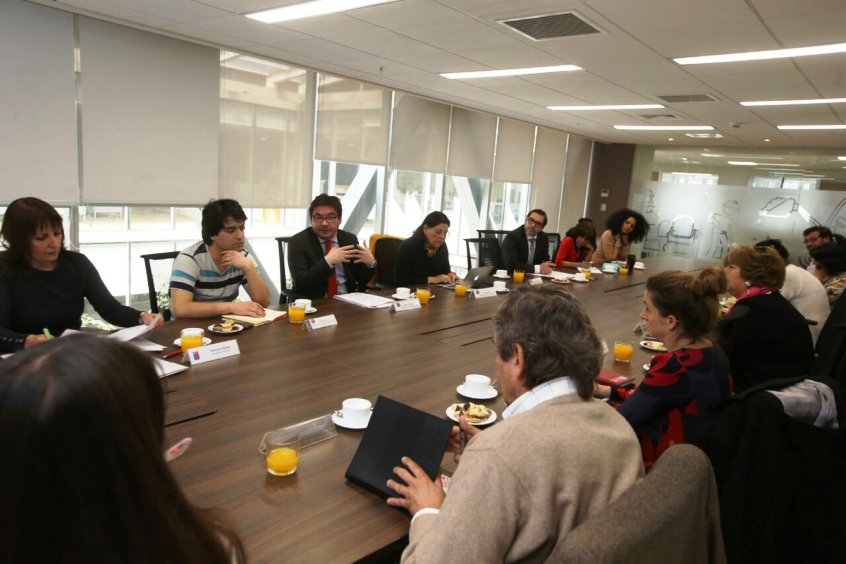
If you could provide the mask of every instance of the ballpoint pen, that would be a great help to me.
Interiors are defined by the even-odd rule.
[[[177,458],[183,454],[188,448],[192,442],[192,437],[186,437],[181,440],[173,445],[165,451],[164,456],[166,462],[169,462]]]
[[[48,340],[52,340],[54,338],[53,337],[49,329],[49,328],[44,327],[42,333],[46,336]]]
[[[167,353],[162,356],[163,359],[167,359],[178,355],[183,353],[182,349],[177,349],[177,350]]]

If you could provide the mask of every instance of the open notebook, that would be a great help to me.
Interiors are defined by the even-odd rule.
[[[244,323],[256,326],[265,324],[287,316],[287,312],[274,310],[265,308],[265,313],[264,317],[256,317],[231,314],[225,314],[221,317],[225,319],[229,319],[240,323]]]

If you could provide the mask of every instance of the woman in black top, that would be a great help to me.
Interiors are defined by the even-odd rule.
[[[150,323],[155,315],[122,305],[110,294],[93,265],[84,255],[64,249],[63,244],[64,234],[61,216],[51,205],[37,198],[28,197],[15,200],[8,207],[0,230],[4,251],[0,253],[0,351],[14,351],[41,343],[49,339],[43,329],[47,329],[54,335],[59,335],[66,329],[80,329],[85,297],[106,321],[123,327]],[[159,317],[157,328],[161,326],[163,320]]]
[[[450,283],[455,281],[457,275],[450,271],[449,256],[445,240],[450,224],[449,218],[443,213],[439,211],[435,211],[428,214],[421,224],[410,237],[401,243],[397,251],[395,263],[395,281],[398,286],[409,286],[421,284],[427,284]]]
[[[729,358],[735,392],[739,392],[755,384],[773,379],[803,376],[807,374],[813,359],[813,344],[807,320],[778,292],[785,279],[785,264],[776,251],[769,247],[760,248],[745,246],[730,250],[724,259],[728,292],[738,300],[718,324],[719,343]]]

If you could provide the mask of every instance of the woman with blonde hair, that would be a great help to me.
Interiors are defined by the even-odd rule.
[[[718,402],[731,394],[728,358],[712,339],[718,309],[718,295],[726,290],[726,279],[721,269],[714,267],[696,273],[669,271],[650,277],[647,281],[643,299],[644,307],[640,317],[646,322],[648,333],[662,341],[668,352],[655,354],[641,384],[635,390],[597,385],[595,394],[623,402],[618,410],[629,422],[638,434],[645,464],[650,465],[671,445],[684,442],[683,414],[704,414],[714,411]]]

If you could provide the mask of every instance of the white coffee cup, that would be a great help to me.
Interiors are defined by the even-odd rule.
[[[410,288],[404,287],[397,287],[396,290],[396,294],[399,298],[404,299],[406,299],[410,297]]]
[[[495,276],[500,277],[507,277],[507,271],[505,270],[496,270]]]
[[[498,291],[502,291],[506,289],[506,282],[504,281],[494,281],[493,285],[494,289]]]
[[[584,275],[584,274],[580,272],[574,276],[574,279],[578,281],[582,281],[582,282],[587,280]]]
[[[312,307],[312,303],[310,299],[298,299],[294,301],[295,305],[304,307],[307,312]]]
[[[465,376],[464,388],[466,392],[475,395],[484,395],[490,388],[491,379],[487,376],[479,374],[469,374]]]
[[[352,424],[362,424],[367,422],[371,412],[371,401],[361,398],[347,398],[342,403],[342,416],[345,422]]]

